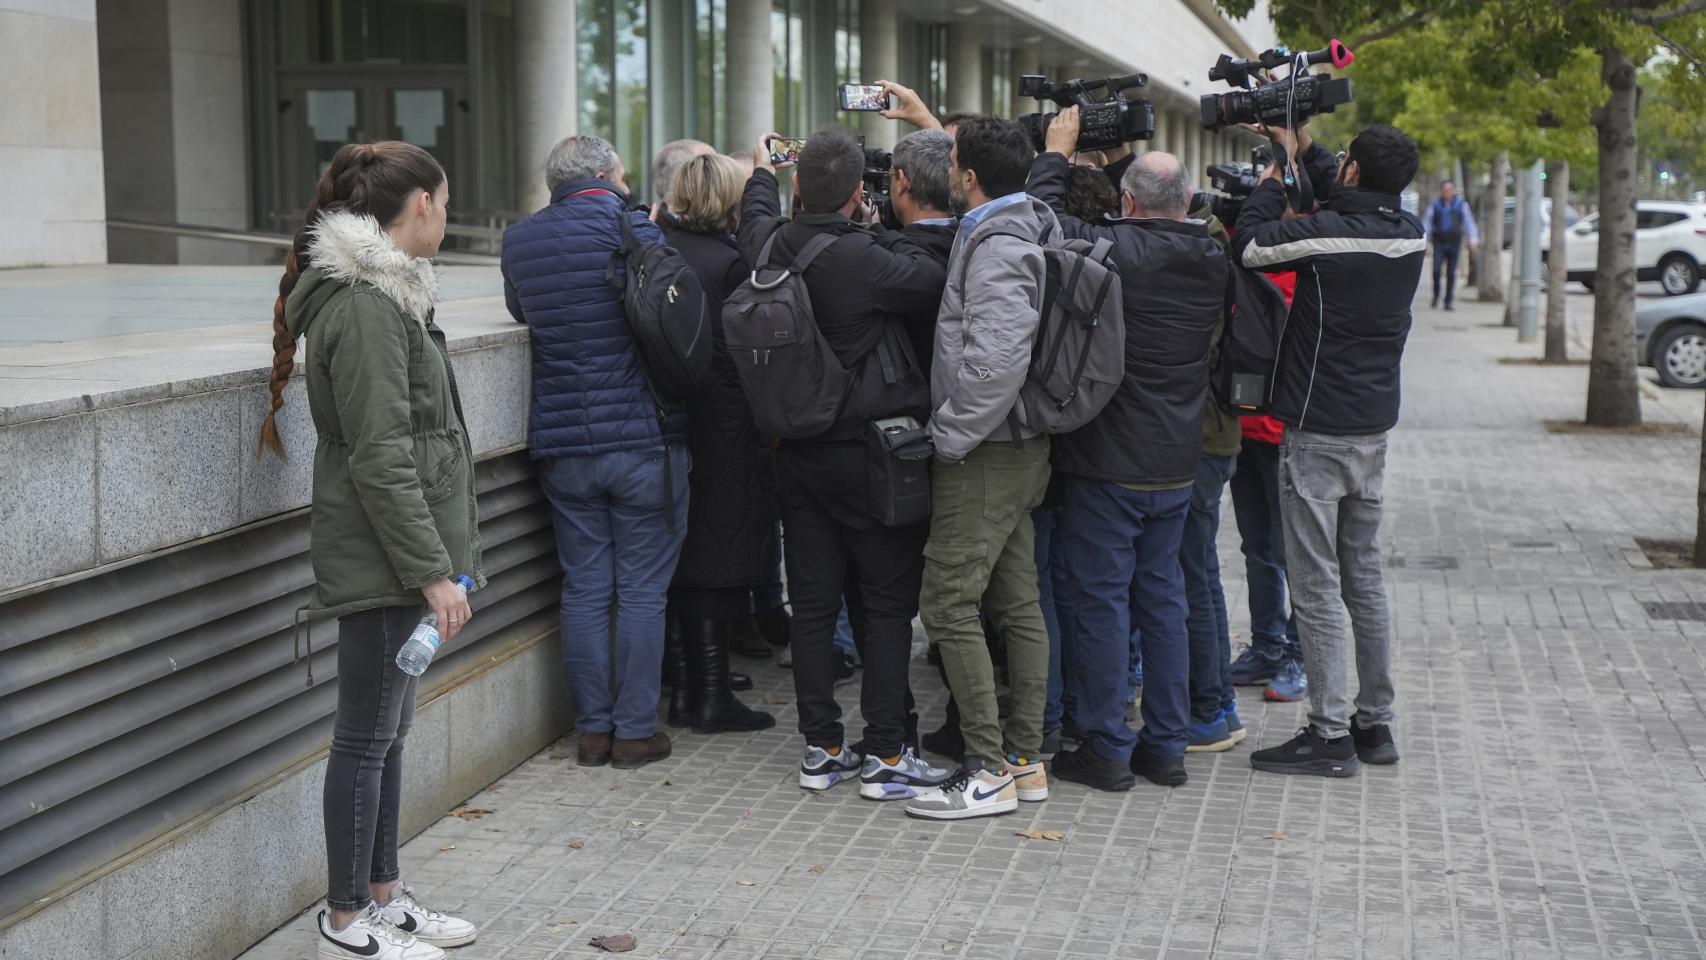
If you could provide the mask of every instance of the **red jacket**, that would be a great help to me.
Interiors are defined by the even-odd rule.
[[[1280,421],[1268,416],[1247,416],[1240,418],[1241,435],[1246,439],[1269,444],[1277,445],[1283,440],[1284,426]],[[1288,308],[1292,300],[1296,284],[1296,271],[1266,274],[1284,294]]]

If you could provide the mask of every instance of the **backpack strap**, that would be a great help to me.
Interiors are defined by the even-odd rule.
[[[607,284],[620,288],[625,286],[625,279],[617,277],[617,262],[625,262],[626,258],[644,246],[637,237],[630,220],[630,211],[625,208],[620,211],[617,218],[621,239],[617,247],[608,258],[605,279]]]
[[[821,253],[839,239],[837,235],[825,232],[819,233],[810,240],[790,265],[782,270],[773,280],[765,281],[759,276],[769,263],[775,243],[785,223],[779,222],[766,238],[752,271],[751,282],[756,289],[763,290],[773,289],[792,275],[801,275]]]

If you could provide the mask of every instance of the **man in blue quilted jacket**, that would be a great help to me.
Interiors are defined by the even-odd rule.
[[[566,674],[575,701],[579,764],[633,768],[670,755],[669,737],[655,730],[663,645],[666,595],[687,527],[689,459],[682,416],[662,416],[653,402],[624,313],[621,288],[606,281],[606,271],[620,243],[619,217],[627,217],[641,241],[661,241],[657,227],[630,205],[623,164],[611,144],[595,136],[569,136],[554,147],[545,165],[550,205],[508,228],[501,251],[505,296],[511,315],[531,329],[532,391],[528,444],[551,508],[562,570],[561,631]]]

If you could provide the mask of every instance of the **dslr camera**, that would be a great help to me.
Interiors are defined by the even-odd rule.
[[[1253,59],[1234,58],[1223,54],[1209,73],[1210,81],[1225,81],[1238,89],[1216,94],[1204,94],[1200,99],[1202,126],[1211,131],[1239,123],[1259,123],[1277,127],[1293,127],[1317,114],[1332,112],[1337,106],[1352,101],[1351,80],[1310,73],[1307,67],[1328,62],[1341,69],[1354,61],[1354,54],[1336,38],[1324,49],[1295,54],[1283,47],[1268,50]],[[1277,80],[1264,80],[1266,72],[1289,64],[1290,76]]]
[[[1261,174],[1273,159],[1267,147],[1257,147],[1251,151],[1251,161],[1210,164],[1205,171],[1211,188],[1219,193],[1202,193],[1193,199],[1192,210],[1207,202],[1216,218],[1228,225],[1235,223],[1245,201],[1260,183]]]
[[[1147,74],[1139,73],[1096,80],[1073,79],[1057,85],[1041,74],[1020,76],[1019,95],[1039,100],[1050,100],[1062,107],[1079,106],[1081,111],[1081,129],[1075,148],[1080,151],[1108,149],[1137,140],[1146,140],[1155,136],[1154,105],[1146,99],[1125,97],[1124,91],[1148,84]],[[1037,151],[1045,150],[1046,133],[1054,115],[1039,112],[1022,116],[1017,119],[1028,131]],[[1092,94],[1107,91],[1102,97],[1093,99]]]

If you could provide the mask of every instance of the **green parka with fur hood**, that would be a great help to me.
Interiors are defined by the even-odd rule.
[[[439,285],[431,262],[404,254],[372,217],[339,210],[323,214],[312,230],[308,263],[286,303],[285,320],[291,335],[305,338],[307,396],[317,434],[311,515],[311,556],[317,587],[310,615],[327,618],[376,607],[421,604],[423,584],[467,573],[484,586],[473,476],[473,456],[443,333],[432,321]]]

